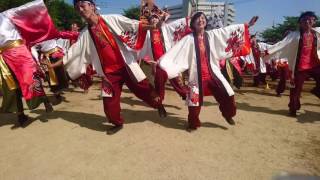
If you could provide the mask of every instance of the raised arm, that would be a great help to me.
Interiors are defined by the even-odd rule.
[[[222,28],[212,30],[207,32],[209,37],[209,40],[212,45],[210,46],[213,57],[216,60],[218,60],[226,58],[244,56],[249,54],[250,52],[251,45],[250,43],[250,39],[249,28],[253,26],[256,22],[258,18],[259,17],[255,16],[248,22],[250,23],[242,24],[232,25]]]
[[[281,41],[269,47],[268,48],[266,52],[266,56],[263,57],[263,59],[280,58],[288,58],[289,62],[289,64],[292,64],[292,69],[294,63],[290,63],[292,62],[296,59],[298,47],[299,45],[300,33],[298,32],[291,32]]]
[[[59,37],[57,38],[66,39],[72,40],[76,41],[78,38],[80,33],[79,32],[71,31],[60,31],[59,33]]]
[[[239,24],[237,25],[232,25],[222,28],[216,29],[209,31],[207,31],[208,38],[210,46],[210,51],[212,58],[216,61],[218,61],[222,59],[234,57],[245,56],[249,54],[251,46],[250,41],[250,37],[249,33],[248,24]]]

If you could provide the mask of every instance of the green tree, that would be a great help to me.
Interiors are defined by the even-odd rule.
[[[139,20],[140,14],[140,6],[138,5],[134,5],[136,6],[132,6],[126,9],[123,9],[123,13],[122,14],[127,17],[131,19],[134,19]]]
[[[0,12],[2,12],[8,9],[16,7],[24,4],[33,0],[1,0],[0,3]]]
[[[47,1],[47,5],[49,13],[55,24],[59,29],[70,29],[70,27],[72,23],[76,23],[80,25],[80,27],[83,26],[83,21],[82,21],[80,16],[78,15],[73,6],[68,4],[62,0],[52,0],[48,2]]]
[[[278,24],[272,27],[265,30],[260,34],[264,41],[270,43],[274,43],[279,41],[283,39],[286,34],[290,31],[294,31],[299,29],[298,18],[300,17],[292,17],[286,16],[284,22],[280,24]],[[318,21],[316,25],[316,26],[320,26],[320,21]]]
[[[75,11],[72,5],[67,4],[64,0],[45,0],[46,5],[49,13],[57,28],[60,29],[69,29],[72,23],[77,23],[81,26],[83,26],[83,22],[80,17]],[[0,0],[0,12],[4,11],[8,9],[16,7],[32,1],[33,0]]]

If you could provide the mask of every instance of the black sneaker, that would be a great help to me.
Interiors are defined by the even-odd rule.
[[[225,118],[225,119],[229,125],[235,125],[235,121],[231,118]]]
[[[161,105],[158,109],[159,116],[162,118],[163,118],[167,117],[167,113],[163,105]]]
[[[292,117],[297,117],[296,111],[294,110],[290,110],[289,112],[289,116]]]
[[[318,93],[316,88],[313,88],[311,91],[311,93],[320,99],[320,92],[318,90]]]
[[[46,112],[49,113],[53,112],[53,108],[51,104],[49,102],[45,102],[44,104]]]
[[[194,127],[187,126],[186,131],[190,133],[194,132],[198,129],[196,128],[192,128]]]
[[[25,123],[26,122],[28,121],[28,115],[27,117],[24,113],[19,115],[18,116],[18,122],[20,126],[23,126]]]
[[[108,131],[107,132],[106,131],[107,135],[112,135],[116,133],[122,129],[123,127],[123,125],[117,125],[112,127],[106,130]]]

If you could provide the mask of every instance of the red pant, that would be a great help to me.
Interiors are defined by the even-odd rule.
[[[285,90],[286,86],[286,80],[288,79],[289,75],[289,71],[288,66],[283,66],[285,67],[279,67],[278,69],[279,75],[279,79],[280,79],[276,89],[276,93],[278,94],[282,94]]]
[[[120,104],[120,98],[122,90],[123,85],[126,84],[130,91],[134,93],[137,97],[141,99],[149,105],[154,108],[158,108],[161,104],[161,102],[158,102],[153,99],[157,96],[157,95],[152,86],[148,81],[149,80],[144,80],[138,83],[134,82],[133,81],[129,75],[129,74],[125,68],[123,68],[119,70],[119,71],[107,74],[107,77],[109,81],[110,81],[112,85],[113,95],[112,97],[105,97],[103,98],[104,110],[106,115],[111,123],[117,125],[121,125],[125,122],[124,121],[120,114],[121,109]]]
[[[259,86],[260,84],[264,84],[263,85],[267,84],[266,79],[266,75],[268,74],[264,73],[259,73],[258,75],[253,77],[253,85],[255,86]]]
[[[319,92],[320,94],[320,66],[318,66],[314,68],[309,70],[301,71],[297,71],[294,78],[295,88],[291,88],[290,91],[290,101],[288,106],[289,106],[290,111],[294,111],[299,110],[301,106],[300,102],[300,98],[303,87],[304,82],[306,78],[311,77],[316,81],[316,86],[314,89],[315,92]]]
[[[151,31],[152,47],[153,57],[155,61],[158,61],[165,53],[165,49],[164,44],[162,40],[162,34],[160,29],[155,29]],[[154,82],[156,91],[159,95],[162,102],[163,101],[165,96],[165,85],[168,79],[167,73],[158,66],[156,68]],[[186,97],[185,92],[183,88],[177,80],[178,79],[171,79],[169,82],[178,94],[184,98]]]
[[[166,72],[159,67],[157,65],[156,69],[155,78],[154,80],[155,88],[161,99],[161,101],[163,101],[165,96],[165,85],[168,79],[168,76]],[[170,83],[175,90],[181,97],[185,98],[186,94],[185,90],[184,89],[178,79],[179,78],[175,78],[168,81],[170,82]]]
[[[236,114],[236,108],[234,96],[229,96],[227,92],[220,81],[221,80],[219,80],[215,78],[215,80],[206,81],[202,82],[203,90],[204,95],[212,94],[216,100],[219,104],[219,108],[224,118],[231,118],[235,116]],[[191,106],[187,108],[189,109],[188,119],[189,127],[193,128],[197,128],[201,125],[199,117],[201,109],[201,106],[191,107]]]

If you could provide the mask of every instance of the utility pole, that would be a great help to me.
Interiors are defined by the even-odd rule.
[[[196,0],[196,11],[200,10],[199,9],[198,7],[199,1],[199,0]]]
[[[227,26],[228,24],[228,19],[229,5],[228,0],[226,0],[224,6],[224,26]]]

